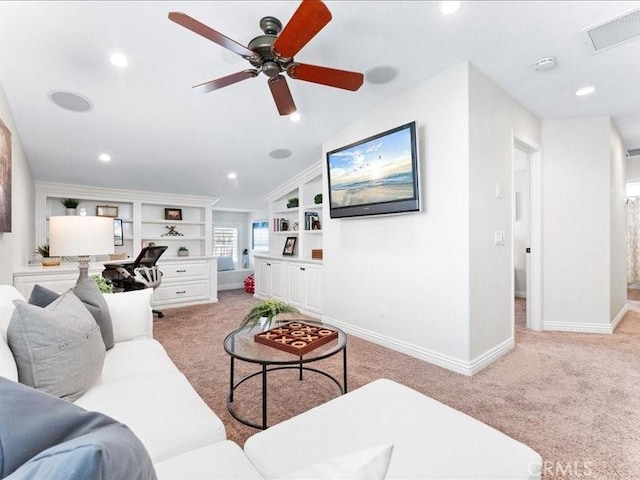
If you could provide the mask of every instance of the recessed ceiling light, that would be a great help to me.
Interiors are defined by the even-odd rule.
[[[593,86],[587,86],[577,90],[575,93],[576,96],[583,96],[588,95],[594,92],[597,89]]]
[[[129,61],[128,60],[123,54],[119,53],[115,53],[111,55],[110,60],[112,64],[118,67],[125,67],[129,65]]]
[[[92,101],[80,94],[68,91],[57,90],[48,93],[48,95],[51,101],[60,107],[73,112],[85,112],[90,111],[93,107]]]
[[[535,62],[533,68],[536,71],[541,72],[548,71],[556,67],[557,63],[556,58],[552,56],[544,57]]]
[[[237,174],[233,172],[232,172],[228,174],[227,177],[232,180],[237,178]]]
[[[107,162],[111,161],[111,156],[105,153],[103,153],[98,156],[98,159],[103,162]]]
[[[293,113],[289,116],[289,117],[292,122],[297,122],[301,119],[301,115],[297,111]]]
[[[292,155],[292,151],[288,149],[280,148],[282,149],[276,149],[270,152],[269,155],[270,156],[275,159],[282,159],[290,157]]]
[[[374,84],[383,84],[388,83],[394,80],[398,75],[398,69],[392,66],[377,66],[370,69],[365,73],[365,77],[368,82]]]
[[[442,2],[441,3],[441,12],[446,15],[449,15],[454,13],[460,9],[462,5],[462,1],[444,1]]]

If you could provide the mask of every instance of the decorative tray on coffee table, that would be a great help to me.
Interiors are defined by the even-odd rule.
[[[294,321],[254,335],[255,342],[294,354],[301,356],[308,352],[337,338],[338,332],[325,326],[320,326]]]

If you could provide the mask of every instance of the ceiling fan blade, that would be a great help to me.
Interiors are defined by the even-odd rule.
[[[358,90],[362,86],[364,79],[364,75],[360,73],[306,64],[293,63],[288,67],[287,72],[291,78],[297,79],[338,88],[354,91]]]
[[[256,57],[255,52],[245,47],[239,43],[214,30],[195,19],[181,12],[170,12],[168,18],[172,21],[214,42],[223,47],[228,49],[245,58],[251,58]]]
[[[323,2],[319,0],[303,0],[302,2],[280,34],[273,45],[273,50],[279,57],[286,58],[291,58],[303,48],[332,18],[331,13]]]
[[[233,74],[203,83],[192,87],[193,89],[198,91],[201,93],[205,93],[222,88],[246,79],[254,77],[258,75],[258,71],[254,69],[250,69],[242,71]]]
[[[296,107],[289,88],[286,81],[285,77],[279,75],[269,78],[268,84],[280,115],[288,115],[296,111]]]

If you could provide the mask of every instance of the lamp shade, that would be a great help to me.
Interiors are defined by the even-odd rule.
[[[87,256],[114,253],[114,225],[113,218],[93,216],[51,216],[49,220],[49,243],[51,256]]]

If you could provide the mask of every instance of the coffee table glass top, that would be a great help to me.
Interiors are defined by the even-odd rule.
[[[301,356],[258,343],[254,340],[254,336],[264,330],[258,325],[234,331],[225,338],[224,345],[226,352],[234,357],[248,362],[272,364],[297,364],[315,361],[330,356],[343,349],[346,344],[346,335],[341,330],[334,326],[321,323],[317,321],[289,319],[283,321],[275,322],[270,328],[281,326],[291,322],[298,321],[320,327],[326,327],[338,332],[338,338],[307,352]]]

